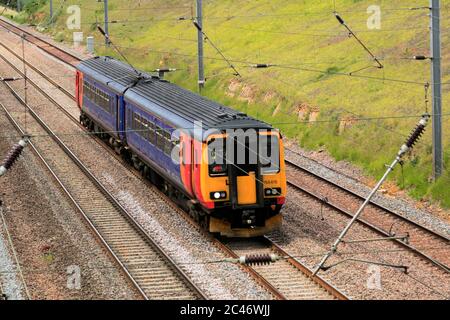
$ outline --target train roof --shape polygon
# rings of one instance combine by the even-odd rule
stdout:
[[[85,60],[78,64],[77,69],[104,85],[121,94],[128,88],[136,83],[137,79],[137,75],[134,70],[127,65],[119,61],[109,57],[97,57]]]
[[[165,119],[177,128],[194,128],[194,121],[201,121],[204,130],[215,129],[221,130],[242,128],[267,129],[273,129],[269,124],[250,117],[245,114],[215,102],[178,86],[142,72],[142,78],[136,83],[137,77],[135,71],[129,66],[119,61],[109,57],[96,57],[82,62],[77,69],[87,74],[116,91],[125,92],[125,100],[147,110],[160,118]]]

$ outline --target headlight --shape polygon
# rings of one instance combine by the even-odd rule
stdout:
[[[280,196],[282,192],[281,188],[268,188],[266,189],[265,190],[265,195],[268,196]]]
[[[227,193],[224,191],[218,191],[214,192],[211,192],[210,194],[210,198],[214,200],[219,200],[228,198],[227,197]]]

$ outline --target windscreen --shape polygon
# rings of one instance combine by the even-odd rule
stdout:
[[[247,131],[239,134],[228,135],[228,139],[220,138],[214,138],[208,141],[209,171],[210,176],[223,176],[227,175],[228,165],[233,165],[237,170],[238,174],[246,175],[253,170],[254,172],[259,160],[261,167],[261,174],[266,175],[279,173],[280,168],[279,138],[275,135],[264,135],[252,134]]]

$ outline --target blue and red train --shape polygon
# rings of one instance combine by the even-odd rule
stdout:
[[[184,208],[203,226],[211,232],[231,237],[250,237],[262,235],[279,227],[282,221],[280,210],[285,202],[286,186],[283,141],[279,131],[267,124],[172,84],[158,77],[143,73],[138,73],[128,65],[109,57],[97,57],[82,62],[78,65],[76,75],[76,99],[81,112],[80,121],[85,127],[99,135],[146,177]],[[244,161],[235,161],[241,152]],[[228,154],[233,154],[231,160],[227,160]]]

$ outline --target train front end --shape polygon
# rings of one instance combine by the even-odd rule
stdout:
[[[282,222],[281,209],[285,202],[286,196],[286,183],[283,142],[281,135],[277,130],[238,129],[231,132],[222,132],[209,135],[205,140],[202,147],[202,161],[201,176],[202,195],[204,203],[211,213],[209,217],[209,231],[229,237],[255,237],[264,235],[280,227]]]

